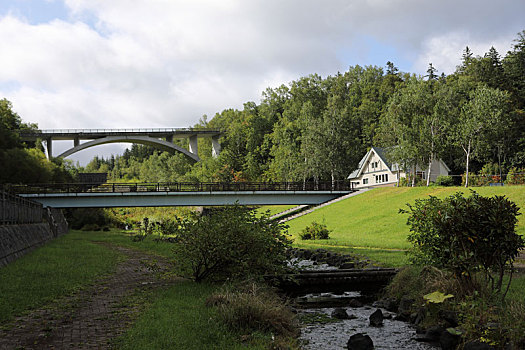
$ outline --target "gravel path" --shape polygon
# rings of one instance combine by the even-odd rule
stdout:
[[[109,246],[118,251],[127,258],[117,266],[116,272],[100,280],[93,285],[69,296],[61,298],[43,308],[35,310],[26,315],[19,317],[0,330],[0,349],[110,349],[114,339],[125,332],[129,327],[141,308],[141,302],[126,306],[125,298],[131,296],[138,291],[161,287],[173,283],[177,278],[167,280],[158,278],[154,271],[146,267],[147,263],[162,260],[157,257],[123,247]]]

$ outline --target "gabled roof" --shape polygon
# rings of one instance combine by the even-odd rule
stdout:
[[[347,179],[351,179],[356,178],[360,176],[363,170],[366,163],[371,156],[372,153],[375,153],[386,166],[389,171],[392,172],[398,168],[397,164],[393,164],[387,161],[386,152],[384,148],[376,147],[372,147],[361,160],[358,165],[358,168],[349,175]]]
[[[401,169],[398,163],[392,163],[388,161],[386,156],[387,152],[385,148],[377,147],[372,147],[365,155],[358,164],[358,168],[351,173],[346,179],[353,179],[359,177],[363,171],[366,163],[371,156],[372,153],[375,153],[385,165],[390,172],[392,173]],[[446,169],[449,173],[451,171],[447,165],[440,159],[438,160]]]

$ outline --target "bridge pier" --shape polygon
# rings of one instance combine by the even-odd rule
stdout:
[[[46,148],[47,158],[50,159],[52,158],[52,138],[50,137],[46,139]]]
[[[197,135],[193,135],[189,137],[189,152],[193,154],[198,156],[198,137]]]
[[[219,156],[221,149],[221,147],[219,141],[219,137],[221,136],[214,136],[211,138],[212,144],[212,155],[215,159],[216,158]]]

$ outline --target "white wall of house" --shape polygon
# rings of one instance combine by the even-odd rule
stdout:
[[[375,187],[386,186],[394,186],[398,184],[398,178],[406,177],[405,172],[401,171],[398,172],[396,166],[392,166],[393,172],[389,168],[375,152],[373,149],[372,149],[365,164],[363,164],[362,170],[359,176],[350,180],[354,185],[355,188]],[[433,160],[431,167],[430,180],[435,181],[439,175],[448,175],[449,170],[441,160]],[[421,167],[417,166],[416,169],[417,176],[421,176],[425,181],[428,174],[428,169],[424,171]]]
[[[361,174],[358,178],[351,180],[354,184],[355,188],[360,188],[376,186],[394,186],[397,182],[397,173],[392,173],[376,153],[372,152],[368,160],[364,165],[364,168]]]

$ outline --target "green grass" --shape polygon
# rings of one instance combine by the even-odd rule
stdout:
[[[406,224],[407,216],[398,213],[400,208],[406,208],[406,203],[413,203],[418,198],[423,198],[433,195],[441,198],[459,191],[470,192],[462,187],[422,187],[410,188],[406,187],[396,188],[378,188],[319,209],[311,213],[288,222],[290,232],[295,240],[297,246],[306,247],[324,247],[328,249],[341,248],[357,248],[366,251],[383,250],[377,257],[390,257],[395,256],[399,253],[385,253],[391,250],[404,250],[410,247],[406,240],[409,230]],[[482,195],[505,195],[510,199],[516,202],[519,207],[525,208],[525,186],[508,186],[504,187],[478,187],[473,189]],[[312,242],[308,241],[301,241],[298,233],[313,221],[324,223],[333,231],[329,240]],[[521,216],[517,229],[518,234],[525,234],[525,217]],[[394,260],[394,264],[402,263],[398,255]]]
[[[223,325],[215,320],[216,312],[215,308],[205,306],[205,301],[218,287],[205,284],[199,284],[189,281],[183,281],[167,289],[157,291],[152,297],[152,304],[148,309],[133,326],[118,342],[119,348],[124,350],[145,349],[265,349],[261,346],[251,346],[240,343],[235,335],[227,331]]]
[[[77,289],[92,283],[96,278],[112,271],[119,259],[119,254],[115,251],[86,239],[90,233],[80,232],[71,232],[22,257],[9,265],[0,269],[0,324],[6,322],[24,311],[42,306],[54,299],[72,292]]]
[[[264,213],[269,210],[270,216],[271,216],[287,210],[295,207],[298,205],[269,205],[267,206],[263,206],[258,208],[257,211],[259,213]]]
[[[296,248],[311,249],[327,249],[331,251],[343,254],[350,254],[359,255],[363,259],[368,258],[374,262],[374,263],[384,267],[400,267],[408,264],[408,259],[405,251],[379,248],[363,248],[344,246],[332,245],[328,243],[331,241],[324,241],[320,240],[316,241],[307,241],[297,240],[294,245]]]
[[[140,250],[154,255],[158,255],[169,259],[173,256],[173,245],[161,242],[155,242],[153,239],[157,237],[156,235],[147,236],[145,240],[140,242],[133,242],[131,239],[131,231],[126,231],[114,230],[116,231],[104,232],[100,231],[96,232],[89,232],[85,238],[91,241],[105,242],[137,250]]]
[[[507,295],[507,299],[510,300],[521,301],[519,302],[525,303],[525,297],[524,293],[525,287],[525,274],[520,274],[522,275],[514,276],[510,287]]]

